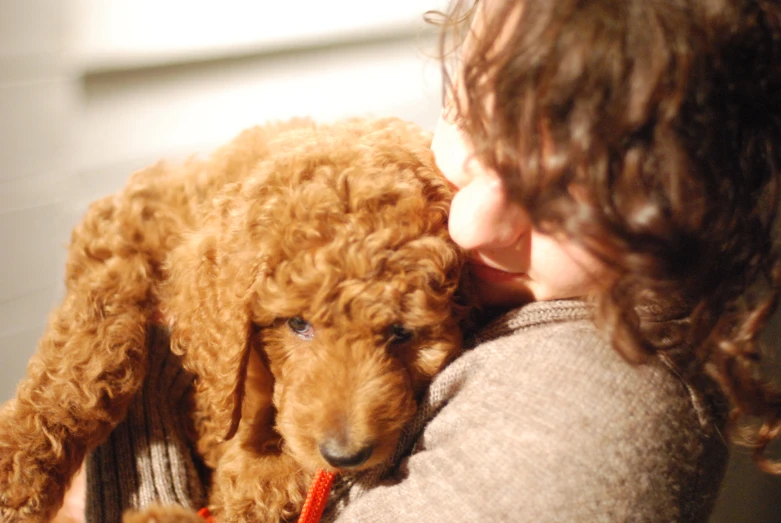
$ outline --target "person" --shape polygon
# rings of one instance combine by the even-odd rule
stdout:
[[[453,239],[468,251],[477,295],[484,305],[485,319],[473,334],[470,348],[434,379],[390,464],[337,480],[324,520],[336,523],[422,521],[707,521],[724,473],[729,435],[745,437],[762,469],[781,474],[781,466],[764,454],[781,430],[781,393],[760,375],[759,334],[775,308],[781,285],[781,260],[774,240],[781,180],[781,6],[777,0],[454,0],[443,22],[442,52],[448,92],[432,146],[438,165],[455,190],[449,225]],[[447,66],[453,36],[458,39],[457,63]]]
[[[339,484],[326,521],[707,521],[724,472],[728,435],[744,435],[762,469],[779,474],[781,467],[764,454],[781,429],[781,393],[759,375],[758,336],[778,300],[781,264],[775,243],[781,151],[781,3],[767,0],[484,0],[478,3],[456,2],[445,20],[445,28],[468,27],[455,66],[446,69],[446,103],[432,145],[439,166],[456,191],[448,223],[453,239],[467,250],[480,298],[487,307],[505,309],[476,332],[474,346],[435,378],[393,464]],[[448,50],[447,30],[441,49]]]

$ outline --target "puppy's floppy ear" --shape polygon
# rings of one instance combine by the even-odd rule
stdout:
[[[188,235],[171,254],[167,262],[168,280],[162,292],[164,313],[172,324],[171,341],[172,351],[183,356],[186,369],[196,374],[196,414],[199,425],[218,442],[223,438],[229,439],[235,434],[240,421],[252,332],[251,305],[252,287],[258,276],[258,246],[251,246],[243,221],[241,188],[238,183],[226,187],[214,201],[214,206],[197,232]]]
[[[236,380],[232,396],[233,402],[233,409],[231,413],[231,418],[228,430],[224,437],[225,440],[230,440],[237,432],[242,415],[242,409],[245,392],[245,384],[251,347],[249,342],[245,344],[241,353],[241,357],[239,366],[237,370]],[[248,338],[251,334],[247,332]]]

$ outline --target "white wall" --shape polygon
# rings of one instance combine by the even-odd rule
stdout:
[[[41,331],[46,314],[58,297],[64,259],[63,246],[74,218],[69,207],[69,196],[74,176],[69,139],[74,126],[74,84],[64,60],[66,3],[57,0],[0,0],[0,361],[0,401],[10,396]]]
[[[0,363],[0,403],[11,396],[44,325],[47,314],[60,297],[66,243],[69,232],[90,201],[119,188],[130,172],[163,157],[175,158],[214,147],[244,127],[271,119],[307,114],[325,120],[356,114],[397,115],[432,128],[439,106],[439,78],[436,64],[421,52],[431,49],[432,37],[420,23],[420,13],[438,3],[433,1],[305,0],[278,2],[261,0],[0,0]],[[734,459],[714,522],[780,522],[781,480],[760,475],[742,459]]]

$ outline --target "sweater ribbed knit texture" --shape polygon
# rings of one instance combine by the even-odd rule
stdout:
[[[140,394],[131,405],[126,418],[111,434],[108,440],[89,455],[87,461],[87,482],[86,523],[120,523],[123,512],[129,509],[141,510],[152,505],[180,505],[196,510],[206,505],[206,497],[204,488],[188,443],[187,393],[193,382],[193,377],[182,369],[179,358],[170,352],[165,329],[153,327],[150,332],[150,354],[149,371]]]

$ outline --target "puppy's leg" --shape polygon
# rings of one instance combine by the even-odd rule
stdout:
[[[5,523],[49,520],[62,504],[64,493],[88,450],[103,441],[125,414],[129,403],[143,382],[147,366],[146,331],[150,295],[153,279],[148,254],[139,251],[132,238],[138,231],[120,216],[112,200],[106,199],[92,206],[81,226],[74,231],[66,273],[66,296],[63,303],[52,315],[40,342],[38,352],[30,361],[26,377],[19,385],[16,398],[0,407],[0,520]]]
[[[229,448],[223,456],[216,472],[212,492],[212,504],[215,508],[216,519],[222,523],[252,522],[265,523],[277,523],[281,521],[293,521],[301,510],[312,474],[306,472],[285,452],[259,454],[246,448],[233,439]]]

